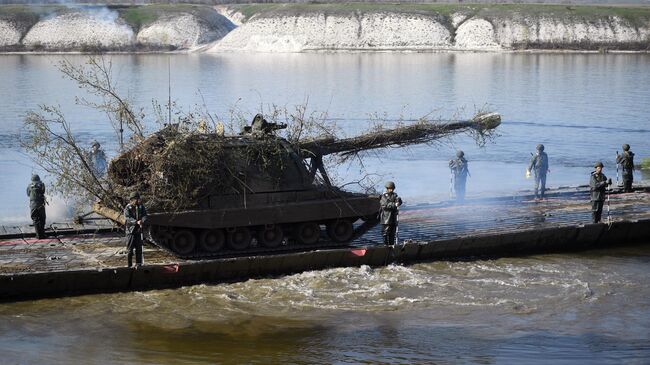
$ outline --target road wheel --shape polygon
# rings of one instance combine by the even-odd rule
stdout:
[[[174,234],[174,237],[170,248],[175,252],[181,255],[186,255],[191,253],[195,250],[196,246],[196,238],[193,232],[186,230],[180,230]]]
[[[251,242],[251,238],[252,238],[250,230],[246,227],[238,227],[229,231],[227,235],[227,243],[229,247],[235,250],[243,250],[249,247]]]
[[[199,242],[202,249],[207,252],[214,253],[220,251],[224,247],[225,241],[225,235],[223,231],[219,229],[215,229],[213,230],[204,230],[201,235]]]
[[[264,246],[270,248],[278,247],[282,242],[284,236],[281,227],[274,225],[270,227],[266,227],[258,233],[258,241]]]
[[[314,222],[305,222],[297,225],[295,229],[295,238],[298,243],[303,244],[313,244],[317,243],[320,237],[320,225]]]
[[[327,233],[330,238],[334,241],[340,243],[348,241],[352,238],[353,234],[353,226],[351,221],[346,219],[339,220],[333,221],[327,224]]]
[[[147,239],[151,241],[155,244],[159,246],[168,247],[172,244],[173,240],[173,233],[170,227],[158,226],[151,226],[147,227],[148,235]]]

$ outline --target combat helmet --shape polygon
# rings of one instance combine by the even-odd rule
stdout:
[[[594,168],[599,167],[603,168],[604,166],[602,162],[600,161],[599,161],[594,164]]]
[[[140,198],[140,194],[137,192],[132,192],[129,196],[129,200],[138,199]]]
[[[543,144],[538,144],[536,147],[537,150],[540,151],[544,151],[544,147],[545,148]]]
[[[37,174],[33,174],[31,178],[32,181],[40,181],[40,176]]]
[[[390,189],[395,189],[395,183],[392,181],[388,181],[387,183],[386,181],[385,188]]]
[[[624,144],[623,143],[622,148],[625,151],[629,151],[630,147],[630,145],[628,144]]]
[[[459,159],[460,158],[464,157],[464,152],[462,150],[458,150],[456,153],[456,155]]]

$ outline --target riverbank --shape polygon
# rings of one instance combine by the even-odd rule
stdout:
[[[0,52],[100,52],[104,51],[137,52],[182,50],[216,52],[293,52],[316,51],[522,51],[559,50],[582,51],[634,51],[647,52],[650,48],[650,6],[606,6],[494,4],[404,4],[346,3],[342,4],[263,4],[208,6],[199,5],[85,6],[44,5],[40,6],[14,5],[0,6]]]
[[[353,4],[266,5],[233,5],[221,8],[221,13],[242,24],[213,46],[212,51],[242,51],[297,52],[315,50],[412,50],[419,51],[462,50],[466,51],[553,50],[601,51],[610,50],[645,51],[650,50],[650,7],[564,6],[556,5],[477,5],[421,4],[398,5],[357,3]]]
[[[236,27],[211,7],[204,6],[184,5],[110,6],[93,6],[79,5],[75,6],[53,5],[32,6],[22,5],[0,6],[0,50],[7,52],[129,52],[168,51],[192,49],[218,40]]]

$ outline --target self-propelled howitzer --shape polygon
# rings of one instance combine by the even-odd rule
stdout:
[[[425,122],[344,139],[326,137],[292,143],[272,132],[284,126],[266,122],[258,116],[250,128],[235,136],[199,133],[183,134],[169,127],[154,134],[132,149],[111,161],[108,174],[112,182],[128,191],[139,190],[144,197],[151,211],[146,223],[147,237],[156,245],[169,249],[179,256],[199,258],[225,254],[245,255],[276,250],[311,249],[320,245],[340,245],[354,240],[376,224],[379,201],[376,195],[349,192],[332,185],[322,162],[322,156],[330,154],[348,154],[371,149],[430,142],[452,134],[472,130],[481,133],[496,128],[500,122],[499,114],[479,114],[473,120],[429,123]],[[95,211],[119,222],[120,213],[96,203]]]

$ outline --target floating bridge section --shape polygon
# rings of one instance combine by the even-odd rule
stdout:
[[[536,202],[528,195],[476,199],[460,204],[445,202],[404,207],[400,215],[399,244],[393,248],[382,246],[379,227],[374,228],[348,246],[342,247],[325,241],[305,251],[295,252],[290,244],[269,252],[262,250],[253,256],[237,257],[231,255],[205,260],[182,260],[157,247],[145,246],[145,265],[137,270],[127,268],[123,233],[105,220],[84,225],[52,224],[49,239],[35,240],[29,227],[0,227],[0,302],[63,296],[171,288],[202,283],[221,283],[337,267],[368,265],[379,266],[395,263],[405,264],[445,259],[494,257],[581,250],[592,248],[650,242],[650,188],[641,186],[634,193],[610,195],[610,223],[592,224],[587,186],[552,190],[545,201]],[[602,219],[607,220],[606,208]]]

